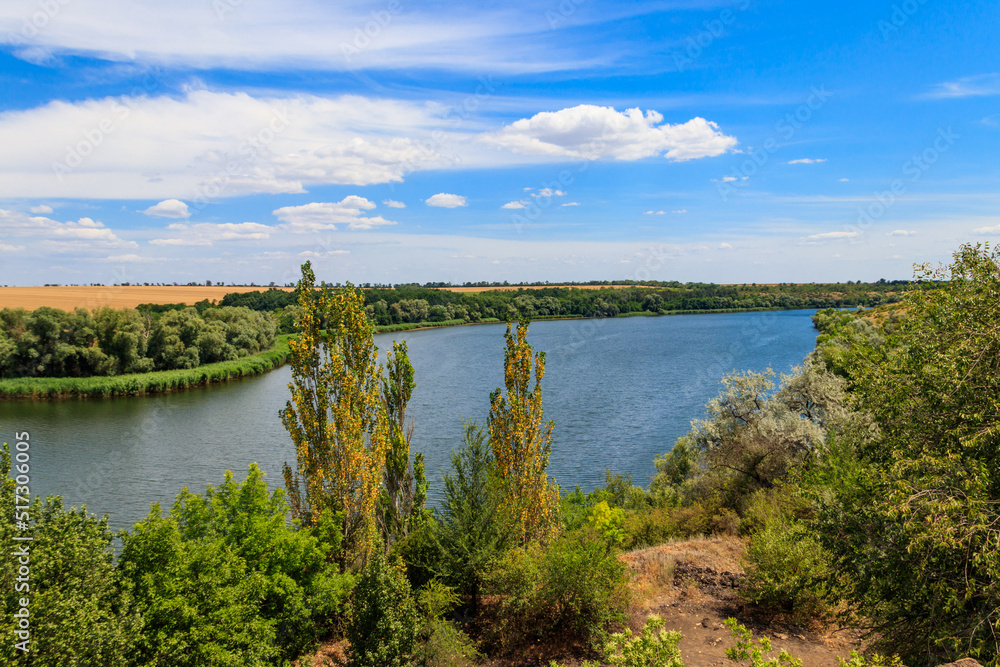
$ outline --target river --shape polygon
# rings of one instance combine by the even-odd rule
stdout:
[[[546,417],[555,421],[549,472],[563,488],[579,485],[586,491],[603,482],[605,469],[633,474],[636,483],[646,485],[654,472],[653,460],[687,432],[691,419],[704,417],[704,404],[719,392],[721,375],[734,370],[762,370],[769,366],[786,373],[813,349],[816,335],[809,316],[816,311],[791,311],[533,322],[528,342],[547,355],[542,397]],[[95,401],[0,402],[1,438],[13,444],[16,432],[30,432],[31,493],[61,495],[67,507],[85,504],[92,513],[109,515],[112,529],[127,528],[146,515],[152,502],[160,502],[166,510],[184,485],[197,493],[221,482],[226,468],[242,479],[250,462],[258,462],[273,485],[281,484],[281,465],[294,460],[294,450],[277,414],[289,397],[290,370],[287,366],[260,376],[175,394]],[[425,453],[432,502],[439,498],[442,473],[449,467],[449,452],[461,443],[463,417],[485,421],[489,411],[489,393],[503,383],[504,324],[490,324],[377,335],[376,343],[384,353],[394,339],[406,339],[418,383],[408,408],[415,425],[412,449]]]

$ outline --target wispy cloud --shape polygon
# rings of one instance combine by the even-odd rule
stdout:
[[[788,161],[787,164],[793,165],[796,164],[814,164],[826,162],[828,160],[825,158],[802,158]]]
[[[933,99],[956,98],[975,96],[990,96],[1000,94],[1000,73],[989,73],[979,75],[963,77],[952,81],[937,84],[930,92],[926,93],[924,97]]]

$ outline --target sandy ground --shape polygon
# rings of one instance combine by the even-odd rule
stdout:
[[[198,286],[111,286],[104,287],[76,286],[55,286],[51,287],[0,287],[0,308],[14,308],[21,307],[31,310],[44,306],[67,310],[83,307],[89,310],[106,306],[117,308],[134,307],[143,303],[165,304],[172,303],[183,303],[191,305],[204,299],[217,300],[232,292],[265,291],[268,287]],[[278,288],[289,290],[293,288]]]

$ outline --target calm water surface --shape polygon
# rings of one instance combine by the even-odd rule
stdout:
[[[704,416],[704,403],[718,393],[720,376],[731,371],[771,367],[785,373],[813,349],[816,334],[809,316],[816,311],[763,312],[534,322],[530,327],[529,342],[548,356],[542,387],[546,417],[555,421],[550,473],[564,488],[579,485],[586,491],[603,482],[605,469],[633,474],[637,483],[646,485],[654,471],[653,460],[688,430],[691,419]],[[91,512],[110,515],[113,529],[128,528],[147,514],[153,501],[167,508],[184,485],[197,492],[221,482],[228,468],[241,480],[249,463],[256,462],[268,473],[272,485],[281,484],[281,464],[294,461],[294,450],[277,414],[289,397],[290,368],[284,367],[261,376],[177,394],[98,401],[0,403],[0,438],[13,443],[14,432],[30,431],[33,494],[61,494],[69,507],[86,504]],[[378,335],[375,342],[384,352],[394,339],[406,339],[418,383],[408,410],[416,426],[412,448],[425,454],[433,501],[439,496],[441,472],[449,467],[449,452],[461,443],[462,417],[485,421],[489,411],[489,393],[503,383],[504,324],[493,324]]]

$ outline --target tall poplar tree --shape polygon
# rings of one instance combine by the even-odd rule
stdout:
[[[555,533],[557,522],[558,491],[547,475],[553,425],[553,421],[543,422],[541,382],[545,367],[545,355],[541,352],[535,354],[527,341],[529,321],[522,321],[514,332],[511,322],[507,323],[505,359],[506,397],[498,387],[491,395],[491,410],[487,423],[495,467],[505,495],[505,506],[511,513],[516,532],[522,544],[534,540],[546,540]],[[533,365],[535,378],[534,387],[529,389]]]
[[[293,515],[307,525],[320,525],[337,515],[345,538],[342,562],[348,565],[365,561],[378,542],[376,514],[387,454],[391,448],[391,430],[381,392],[382,367],[377,363],[377,351],[373,339],[373,327],[365,314],[363,297],[351,285],[339,291],[317,290],[311,263],[305,262],[297,289],[301,318],[298,336],[290,341],[292,380],[289,386],[292,396],[280,414],[296,448],[297,470],[286,464],[283,471]]]

